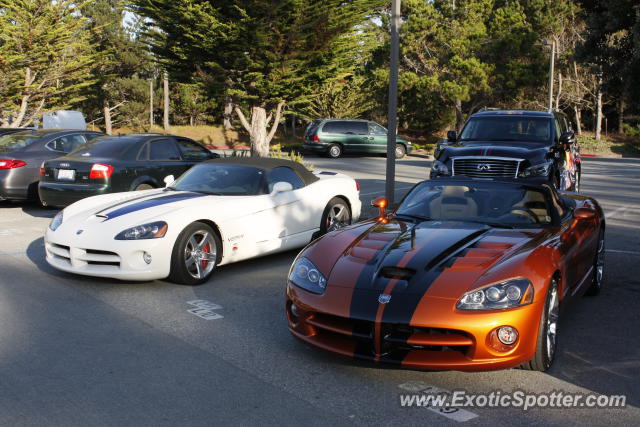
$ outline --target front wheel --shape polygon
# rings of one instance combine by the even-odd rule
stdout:
[[[557,338],[559,314],[559,307],[558,284],[557,279],[552,279],[549,285],[547,296],[540,320],[536,348],[533,359],[521,365],[522,368],[527,370],[542,371],[548,370],[552,364],[556,353],[557,345]]]
[[[347,203],[344,199],[337,197],[330,200],[322,215],[320,230],[321,235],[332,231],[337,230],[351,224],[352,219],[351,215],[351,211]]]
[[[327,153],[328,156],[332,158],[339,158],[342,154],[342,147],[338,144],[333,144],[329,146]]]
[[[601,229],[599,235],[598,241],[593,267],[594,273],[591,285],[586,291],[586,295],[591,296],[596,296],[601,292],[603,279],[605,258],[605,247],[604,230]]]
[[[200,222],[194,222],[185,228],[180,234],[177,239],[172,252],[169,280],[179,284],[194,285],[203,283],[209,279],[218,263],[220,259],[220,254],[222,246],[220,239],[211,226]]]

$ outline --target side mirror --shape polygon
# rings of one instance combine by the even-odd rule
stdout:
[[[273,195],[284,192],[292,191],[293,187],[289,182],[285,182],[281,181],[282,182],[276,182],[273,187],[271,195],[272,194]]]
[[[380,214],[380,218],[386,218],[386,208],[388,205],[388,201],[385,196],[381,196],[376,198],[371,201],[371,205],[374,207],[378,207],[379,209]]]
[[[457,140],[457,136],[456,131],[452,130],[449,130],[447,133],[447,141],[451,142],[455,142]]]
[[[172,175],[167,175],[163,180],[164,184],[165,182],[165,187],[170,186],[175,180],[174,176]]]
[[[569,144],[573,140],[575,136],[573,132],[571,131],[566,131],[568,132],[564,132],[560,137],[560,143],[563,144]]]
[[[585,208],[578,208],[573,211],[573,216],[575,219],[586,220],[592,219],[595,217],[595,213],[593,210]]]

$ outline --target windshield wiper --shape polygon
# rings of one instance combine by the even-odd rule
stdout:
[[[402,213],[397,213],[393,216],[398,217],[405,217],[414,220],[418,222],[426,221],[430,221],[433,219],[428,217],[417,215]]]

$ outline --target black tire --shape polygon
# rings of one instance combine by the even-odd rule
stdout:
[[[341,145],[339,144],[332,144],[328,147],[327,152],[327,156],[331,158],[339,158],[342,154],[343,150]]]
[[[352,219],[351,210],[348,203],[343,199],[339,197],[334,197],[329,202],[325,208],[322,215],[320,227],[320,235],[324,235],[328,232],[336,230],[348,225],[351,224]]]
[[[550,282],[542,314],[541,313],[536,348],[533,358],[520,366],[522,369],[543,372],[549,369],[553,362],[557,351],[557,328],[559,317],[558,283],[554,277]]]
[[[140,183],[142,184],[138,184],[134,189],[134,191],[140,191],[153,189],[155,188],[154,186],[147,183]]]
[[[396,159],[400,159],[404,157],[406,154],[406,150],[405,146],[401,144],[397,144],[395,148],[395,157]]]
[[[577,193],[579,193],[580,189],[581,173],[579,169],[576,173],[576,180],[574,186],[574,191]]]
[[[181,232],[176,241],[172,250],[170,274],[168,278],[171,281],[179,284],[192,285],[197,285],[206,282],[211,276],[221,259],[222,244],[218,235],[211,226],[200,222],[194,222],[188,226]],[[201,240],[197,237],[200,236]]]
[[[598,242],[594,259],[593,269],[594,271],[592,282],[590,286],[585,293],[585,295],[590,296],[597,296],[601,292],[603,280],[605,256],[605,245],[604,230],[601,228],[599,233]]]

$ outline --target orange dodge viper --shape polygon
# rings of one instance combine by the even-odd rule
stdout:
[[[287,283],[286,313],[291,334],[308,344],[342,355],[378,362],[387,362],[414,369],[479,371],[515,367],[543,371],[551,367],[556,350],[559,315],[569,301],[584,294],[598,294],[602,285],[604,262],[604,214],[595,199],[571,193],[559,193],[547,184],[524,183],[516,180],[480,181],[461,177],[425,181],[416,185],[392,214],[385,213],[386,199],[378,198],[372,203],[380,209],[380,216],[330,233],[314,241],[299,254],[291,267]]]

